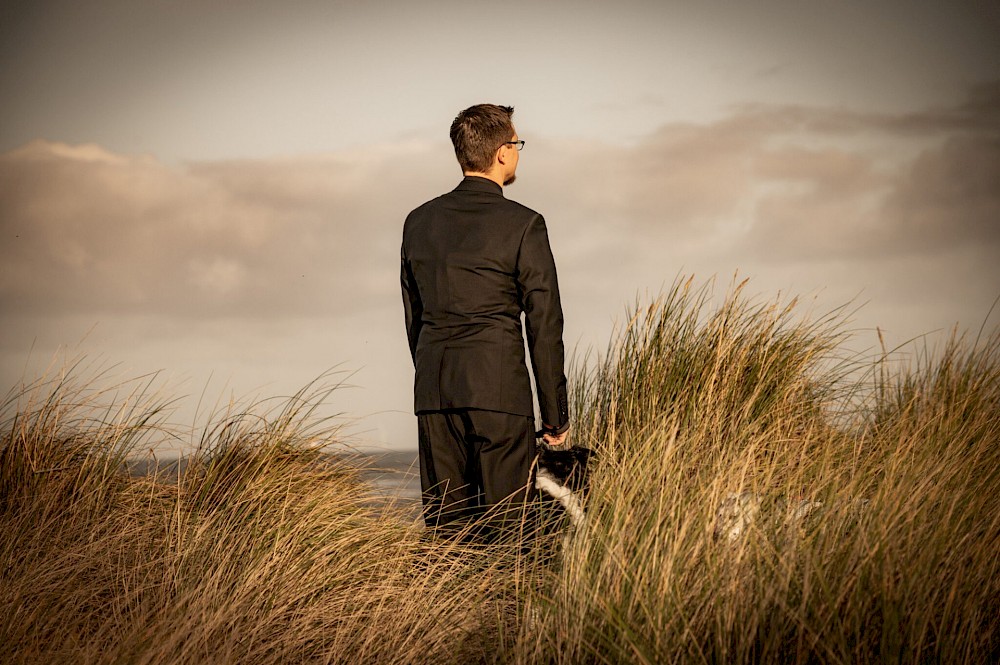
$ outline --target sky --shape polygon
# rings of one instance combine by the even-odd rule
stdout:
[[[362,448],[415,449],[412,382],[398,282],[400,231],[408,210],[454,187],[461,177],[447,134],[456,112],[480,101],[513,105],[517,132],[525,141],[516,181],[504,194],[544,214],[559,272],[569,352],[602,351],[630,303],[648,301],[683,275],[714,284],[720,297],[734,280],[751,279],[745,292],[763,301],[800,296],[804,312],[819,315],[851,302],[851,349],[878,349],[877,327],[890,347],[924,335],[930,344],[953,329],[996,328],[999,313],[986,318],[1000,293],[1000,9],[995,2],[547,2],[309,2],[121,1],[12,3],[0,7],[0,270],[0,375],[6,390],[82,356],[101,382],[156,372],[167,393],[178,397],[173,419],[185,424],[207,403],[288,396],[329,370],[326,381],[342,382],[324,408],[343,415],[351,444]]]

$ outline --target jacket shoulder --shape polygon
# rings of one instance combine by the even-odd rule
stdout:
[[[528,221],[530,221],[537,217],[543,217],[540,213],[522,204],[512,200],[504,199],[504,200],[511,209],[512,213],[516,213],[520,217]]]
[[[489,201],[488,210],[480,210],[487,215],[497,215],[512,222],[518,222],[526,224],[537,218],[543,218],[540,213],[516,201],[499,196]],[[423,218],[431,217],[441,212],[450,211],[457,205],[461,207],[463,196],[468,193],[459,191],[451,191],[434,198],[413,209],[406,217],[406,225]]]
[[[427,201],[409,212],[406,218],[407,221],[440,207],[444,204],[448,194],[444,194]]]

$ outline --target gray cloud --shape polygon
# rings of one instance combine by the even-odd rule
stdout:
[[[366,154],[248,162],[223,162],[169,168],[150,158],[114,155],[97,146],[75,146],[38,142],[0,156],[0,196],[3,276],[0,299],[4,312],[124,313],[190,317],[270,317],[278,314],[323,315],[371,306],[388,288],[378,276],[398,256],[398,226],[408,204],[430,188],[422,173],[403,174],[408,147]],[[427,148],[418,147],[421,160],[426,160]]]
[[[116,155],[95,145],[73,146],[38,141],[0,156],[0,203],[2,231],[0,302],[5,313],[135,314],[192,317],[328,316],[392,304],[400,222],[412,205],[453,184],[457,174],[446,144],[410,143],[339,154],[166,166],[149,157]],[[891,255],[922,255],[965,246],[996,249],[1000,238],[1000,125],[1000,85],[978,87],[968,101],[954,108],[894,117],[787,106],[745,109],[713,124],[669,124],[631,147],[614,146],[592,141],[531,140],[521,179],[510,195],[547,213],[556,238],[565,234],[564,269],[620,262],[640,280],[655,265],[722,265],[724,270],[758,262],[869,261]],[[582,272],[584,285],[596,280],[592,270]]]
[[[621,303],[646,290],[654,291],[681,271],[726,279],[735,272],[753,277],[757,293],[822,292],[819,307],[833,307],[857,296],[859,302],[871,301],[855,321],[861,328],[886,327],[904,339],[954,324],[978,327],[1000,289],[1000,120],[1000,85],[990,84],[977,87],[967,100],[953,107],[903,114],[876,114],[834,109],[780,106],[743,108],[716,122],[669,125],[631,146],[623,147],[588,141],[530,144],[539,151],[524,160],[526,174],[516,196],[548,213],[569,305],[585,303],[575,315],[585,317],[596,307],[608,316],[621,314]]]
[[[995,247],[1000,239],[1000,148],[1000,85],[978,86],[967,101],[948,109],[897,115],[782,106],[746,108],[714,124],[670,124],[630,148],[584,142],[541,145],[545,182],[531,187],[531,194],[573,220],[586,219],[615,228],[617,241],[626,233],[640,234],[646,242],[756,261],[859,260],[896,254],[925,254],[970,244]]]
[[[1000,251],[1000,137],[999,133],[992,136],[958,137],[949,138],[942,146],[923,152],[900,179],[885,207],[885,212],[903,244],[917,251],[932,252],[958,245],[986,245]]]

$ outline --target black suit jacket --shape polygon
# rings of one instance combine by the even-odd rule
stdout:
[[[563,429],[568,423],[566,380],[564,373],[563,321],[556,271],[542,215],[503,196],[502,186],[484,178],[466,176],[456,189],[422,205],[409,214],[404,225],[401,255],[401,280],[407,332],[415,369],[415,413],[453,408],[473,408],[534,416],[520,317],[523,312],[542,419],[548,425]]]

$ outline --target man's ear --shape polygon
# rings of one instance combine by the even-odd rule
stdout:
[[[506,144],[499,148],[496,154],[494,159],[494,163],[505,164],[506,160],[505,152],[505,148],[507,148]]]

